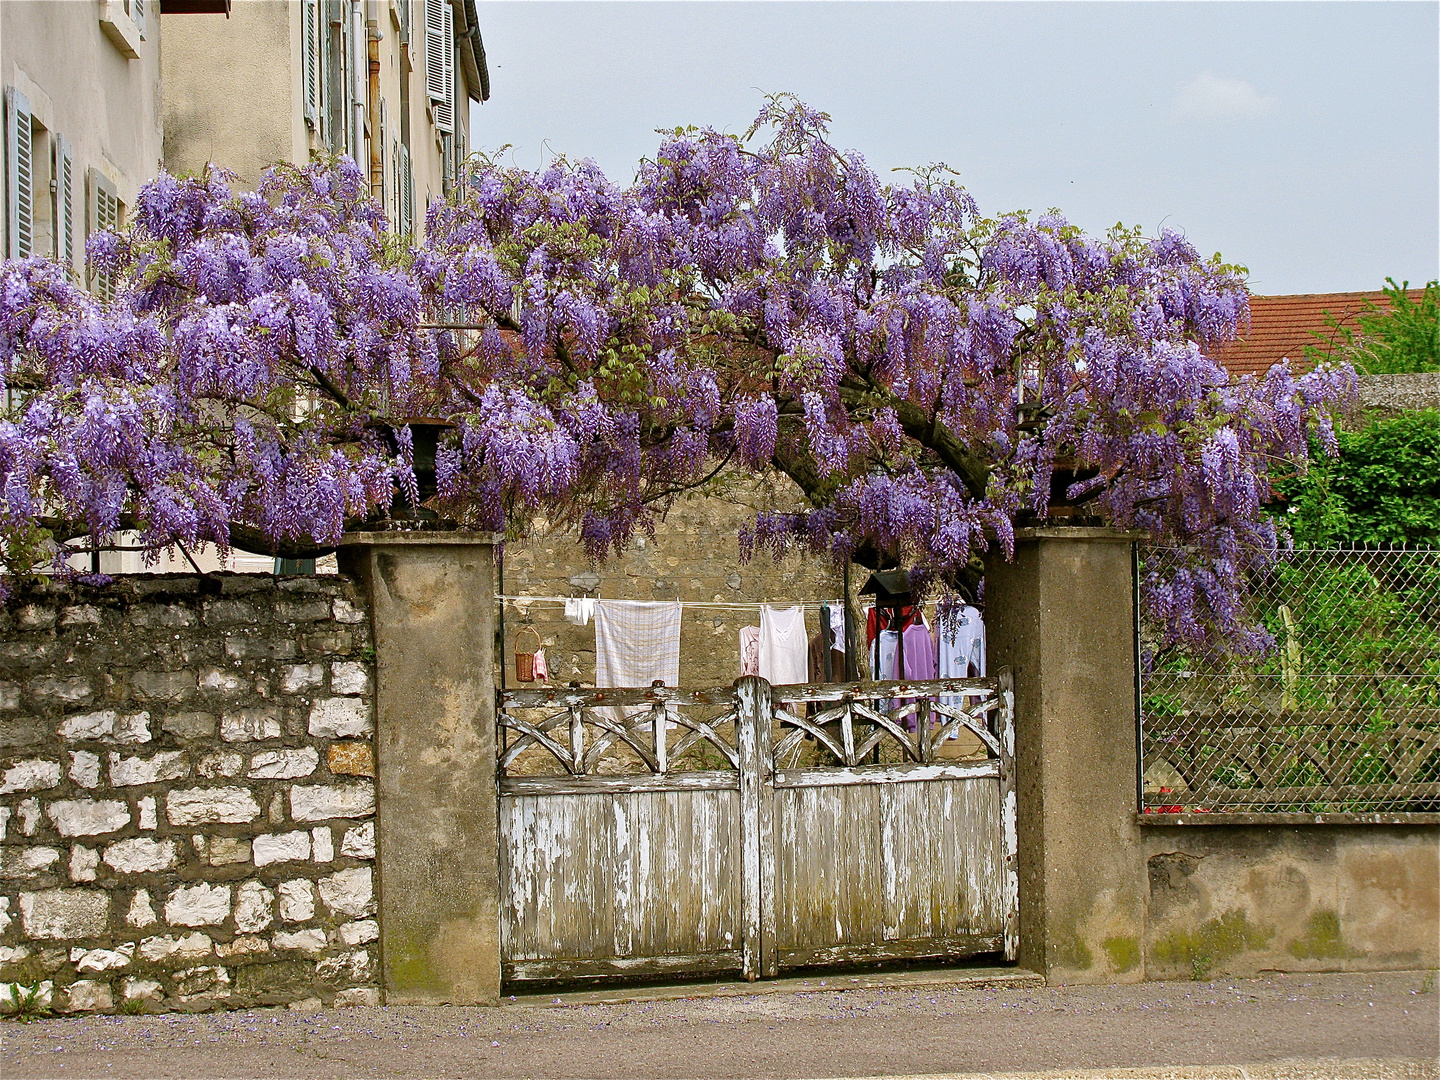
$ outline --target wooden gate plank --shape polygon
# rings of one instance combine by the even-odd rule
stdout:
[[[775,773],[775,786],[783,788],[800,787],[830,787],[844,785],[900,784],[942,780],[962,780],[998,777],[999,763],[992,760],[962,764],[914,764],[844,767],[803,768],[780,770]]]
[[[907,941],[886,941],[870,944],[842,944],[783,951],[780,958],[781,965],[787,968],[817,966],[847,963],[865,963],[907,959],[955,959],[999,951],[1003,944],[1003,934],[987,935],[958,935],[947,938],[929,938]]]
[[[1000,748],[1000,836],[1005,869],[1002,885],[1004,943],[1003,948],[1005,959],[1014,962],[1018,957],[1019,945],[1018,876],[1018,837],[1017,814],[1014,695],[1014,677],[1012,669],[1006,667],[997,672],[997,691],[1000,701],[1000,707],[995,717]]]
[[[775,972],[774,948],[775,914],[773,887],[774,865],[773,826],[774,803],[772,782],[771,723],[772,708],[769,683],[757,677],[749,676],[736,680],[736,732],[741,800],[741,865],[743,905],[742,926],[745,977],[750,980]]]
[[[507,979],[570,978],[739,970],[752,979],[776,974],[782,966],[967,955],[1001,948],[1013,959],[1017,939],[1013,693],[1006,671],[993,683],[999,706],[991,718],[998,756],[982,762],[924,761],[901,764],[774,770],[772,708],[788,691],[751,676],[734,684],[736,770],[615,776],[590,773],[601,751],[575,775],[501,777],[502,887],[507,900],[501,931]],[[725,703],[722,691],[662,691],[682,708],[688,702]],[[565,705],[595,707],[606,690],[567,695]],[[816,689],[817,700],[839,700],[829,687]],[[569,743],[590,733],[571,731]]]

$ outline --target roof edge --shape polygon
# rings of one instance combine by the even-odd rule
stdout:
[[[456,35],[463,43],[461,48],[462,62],[465,69],[468,96],[473,100],[484,102],[490,98],[490,81],[485,50],[480,32],[475,0],[452,0],[452,6],[459,12],[461,25],[456,28]]]

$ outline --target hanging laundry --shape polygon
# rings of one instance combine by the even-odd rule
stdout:
[[[773,685],[801,684],[806,681],[808,673],[808,644],[803,606],[780,608],[767,605],[761,608],[759,643],[759,674]]]
[[[959,678],[984,677],[986,669],[985,629],[981,614],[974,606],[967,606],[949,611],[938,620],[938,678]],[[940,704],[957,709],[962,708],[965,700],[964,695],[948,694],[940,696]]]
[[[646,602],[601,600],[595,602],[596,664],[596,686],[601,687],[650,687],[655,679],[661,680],[670,688],[679,684],[679,655],[682,606],[679,602]]]
[[[583,626],[588,625],[596,609],[596,602],[593,598],[582,597],[566,599],[564,607],[564,615],[567,621],[576,626]]]
[[[845,655],[843,649],[829,649],[829,671],[826,670],[826,650],[823,634],[817,633],[811,638],[808,648],[808,681],[812,683],[837,682],[844,681],[844,667]]]
[[[900,632],[895,630],[881,630],[876,637],[871,649],[872,677],[877,681],[888,681],[900,678],[898,663],[899,655]]]
[[[905,627],[924,621],[919,609],[909,603],[899,608],[865,608],[865,644],[873,645],[877,634],[884,629],[891,629],[902,632]]]
[[[549,677],[548,668],[548,663],[546,657],[545,650],[541,648],[535,652],[533,659],[533,670],[534,680],[541,682],[548,682]]]
[[[940,678],[984,677],[986,673],[986,650],[985,629],[982,615],[975,607],[967,605],[957,610],[953,610],[939,619],[938,665]]]
[[[936,678],[936,661],[935,642],[928,627],[922,621],[910,624],[903,632],[883,629],[878,636],[878,646],[871,649],[876,680],[928,680]]]
[[[903,654],[903,679],[910,681],[930,680],[936,678],[936,643],[929,629],[922,620],[907,627],[901,635],[901,643],[902,647],[899,651]]]
[[[759,664],[760,626],[748,626],[740,628],[739,635],[740,663],[740,676],[758,676],[760,672]]]

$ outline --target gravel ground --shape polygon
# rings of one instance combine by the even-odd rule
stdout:
[[[0,1073],[8,1080],[24,1077],[630,1077],[1097,1076],[1298,1078],[1302,1077],[1440,1077],[1440,996],[1426,973],[1274,975],[1260,979],[1108,987],[812,990],[794,993],[617,1004],[508,1004],[501,1008],[357,1008],[307,1013],[277,1009],[198,1015],[61,1018],[1,1026]]]

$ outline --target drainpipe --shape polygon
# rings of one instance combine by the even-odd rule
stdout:
[[[352,157],[358,167],[364,168],[366,163],[365,127],[369,81],[368,47],[364,13],[364,0],[350,0],[351,48],[351,66],[352,84],[351,91],[352,113],[350,120],[352,133],[351,146]]]
[[[369,161],[371,191],[372,197],[383,206],[385,202],[385,189],[383,163],[383,144],[379,118],[381,97],[380,78],[381,66],[379,53],[380,31],[375,23],[368,23],[367,43],[368,69],[368,122],[371,135]]]

